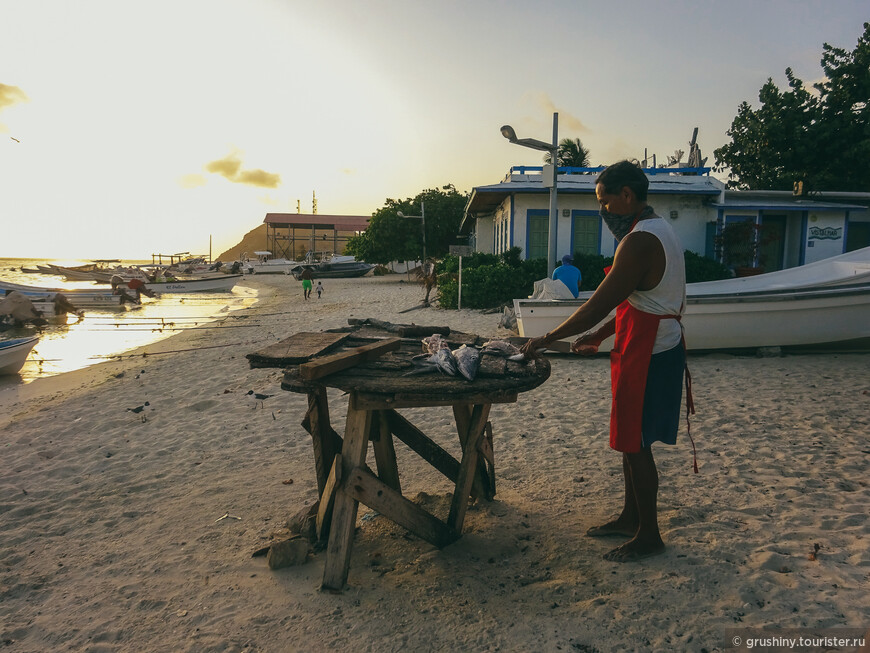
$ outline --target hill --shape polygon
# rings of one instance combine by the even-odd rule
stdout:
[[[231,262],[239,259],[246,251],[249,257],[254,258],[253,252],[267,250],[266,224],[261,224],[245,234],[241,241],[236,245],[219,255],[216,259],[225,262]]]

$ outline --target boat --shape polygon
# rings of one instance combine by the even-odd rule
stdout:
[[[245,261],[242,265],[243,270],[249,274],[290,274],[294,268],[301,264],[297,261],[290,260],[283,258],[272,258],[272,252],[268,251],[255,251],[253,255],[257,256],[257,261]],[[243,260],[247,258],[245,253]]]
[[[33,302],[53,302],[56,295],[61,294],[77,308],[92,308],[117,306],[121,304],[122,297],[115,294],[109,289],[77,289],[49,288],[19,284],[0,280],[0,293],[7,294],[12,291],[16,291],[27,297]]]
[[[319,262],[313,263],[306,263],[300,264],[292,270],[292,273],[297,280],[301,278],[301,274],[305,269],[309,269],[313,274],[314,278],[351,278],[364,276],[372,270],[376,266],[364,262],[356,261],[355,257],[351,256],[333,256]]]
[[[713,293],[688,295],[683,321],[687,350],[746,349],[770,347],[840,344],[870,339],[870,282],[803,288],[774,289],[737,293]],[[526,337],[541,336],[559,325],[590,297],[592,293],[583,293],[575,300],[515,299],[514,306],[520,335]],[[552,344],[551,350],[568,352],[573,337]],[[603,342],[598,351],[607,352],[612,348],[612,337]]]
[[[15,374],[20,370],[31,351],[40,338],[33,336],[21,338],[0,341],[0,374],[4,375]]]
[[[243,276],[239,274],[234,275],[225,275],[202,277],[193,277],[160,282],[150,282],[145,284],[146,289],[158,294],[202,292],[215,292],[230,291]]]

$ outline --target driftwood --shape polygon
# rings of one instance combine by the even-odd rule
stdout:
[[[331,351],[345,340],[349,334],[321,332],[300,332],[255,352],[246,355],[251,368],[268,367],[286,367],[303,363],[318,355]]]

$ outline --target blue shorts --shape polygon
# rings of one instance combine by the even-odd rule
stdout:
[[[642,447],[647,448],[654,442],[661,442],[672,445],[676,443],[681,411],[684,369],[685,371],[685,353],[682,343],[675,347],[652,356],[645,389],[642,422]]]

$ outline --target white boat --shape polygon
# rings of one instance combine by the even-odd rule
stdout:
[[[20,370],[32,349],[38,341],[39,337],[27,337],[0,341],[0,375],[16,374]]]
[[[0,293],[5,294],[12,291],[17,291],[29,298],[33,302],[53,302],[56,295],[60,294],[64,296],[77,308],[89,308],[117,306],[121,304],[122,297],[114,294],[109,289],[75,289],[49,288],[19,284],[4,281],[0,281]]]
[[[857,284],[828,287],[789,289],[727,294],[721,293],[689,296],[682,320],[687,348],[693,350],[737,349],[781,346],[826,345],[870,338],[870,282]],[[513,300],[520,335],[526,337],[542,336],[560,324],[588,299],[591,293],[584,293],[576,300]],[[552,344],[552,350],[567,352],[573,337]],[[599,351],[606,352],[612,348],[613,339],[609,338],[602,343]]]
[[[299,262],[282,258],[272,258],[272,252],[268,251],[255,251],[253,255],[257,256],[257,261],[248,261],[243,264],[243,269],[250,274],[290,274],[293,269],[300,265]]]
[[[145,288],[157,294],[180,293],[203,292],[215,292],[230,291],[244,275],[225,275],[180,279],[155,283],[146,283]]]

